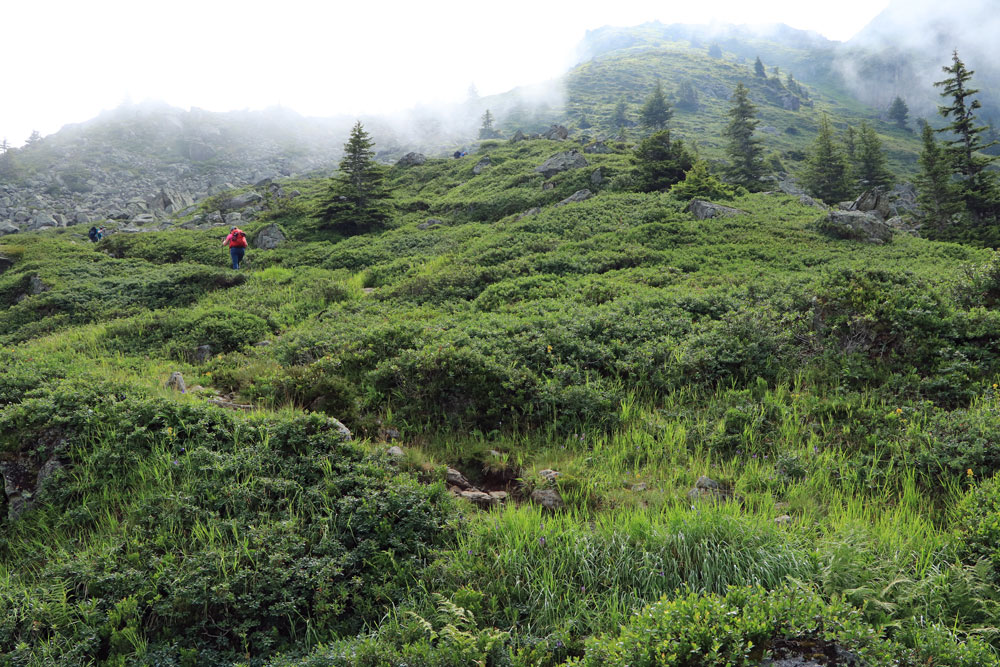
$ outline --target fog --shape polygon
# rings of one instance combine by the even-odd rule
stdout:
[[[952,65],[952,52],[957,50],[965,65],[976,72],[972,82],[974,87],[995,89],[1000,81],[1000,68],[996,65],[1000,50],[996,36],[1000,30],[1000,6],[993,0],[953,0],[945,4],[935,0],[893,0],[889,6],[868,26],[846,44],[839,56],[837,65],[852,91],[865,101],[879,108],[886,108],[898,94],[906,101],[913,116],[933,118],[942,99],[933,83],[947,78],[941,67]],[[980,96],[984,106],[980,114],[982,118],[1000,119],[999,98],[995,93],[985,92]]]
[[[300,0],[282,2],[177,0],[166,4],[131,0],[5,2],[0,10],[0,54],[4,67],[4,102],[0,107],[0,137],[19,146],[34,129],[46,136],[68,123],[82,122],[127,100],[155,99],[180,108],[197,107],[214,111],[283,107],[311,117],[397,115],[403,109],[414,109],[405,123],[431,122],[444,105],[464,105],[471,83],[485,99],[523,85],[524,103],[555,104],[557,92],[538,85],[556,78],[573,63],[576,46],[588,30],[605,25],[627,26],[657,20],[667,23],[784,23],[843,41],[858,31],[887,3],[850,0],[819,5],[792,0],[747,3],[740,0],[709,0],[699,3],[628,0],[612,3],[546,3],[512,0],[501,5],[453,0],[423,2],[316,3]],[[449,117],[436,119],[448,128]]]

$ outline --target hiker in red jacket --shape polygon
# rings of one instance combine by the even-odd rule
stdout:
[[[233,226],[229,234],[222,243],[222,247],[229,246],[232,263],[232,267],[235,271],[239,269],[247,247],[247,242],[245,233],[237,227]]]

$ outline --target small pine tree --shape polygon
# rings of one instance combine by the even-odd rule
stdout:
[[[959,186],[967,208],[977,222],[995,217],[1000,200],[995,172],[986,170],[995,157],[980,154],[988,146],[980,136],[987,128],[976,124],[975,110],[981,108],[980,101],[970,98],[980,91],[969,86],[973,72],[967,69],[955,51],[952,66],[942,68],[950,77],[933,84],[943,88],[941,96],[951,98],[951,104],[939,107],[940,115],[952,121],[938,132],[950,132],[955,138],[945,140],[945,152],[960,180]]]
[[[824,114],[821,119],[819,131],[808,158],[804,180],[804,184],[810,193],[828,203],[835,203],[850,197],[848,177],[848,164],[843,152],[834,140],[832,127],[828,117]]]
[[[672,140],[668,129],[655,133],[643,140],[635,149],[634,157],[637,167],[637,184],[640,191],[648,192],[665,190],[684,178],[686,172],[692,168],[694,159],[681,140]]]
[[[42,139],[41,135],[39,131],[33,130],[29,137],[27,139],[25,143],[26,146],[30,146],[36,143]]]
[[[657,80],[654,90],[647,99],[640,112],[640,119],[643,126],[656,130],[660,130],[664,129],[671,118],[673,114],[669,104],[666,100],[663,91],[661,82]]]
[[[493,128],[494,118],[489,109],[486,109],[482,117],[482,123],[478,135],[479,139],[486,139],[501,138],[501,134]]]
[[[727,113],[731,119],[724,132],[728,140],[726,151],[732,163],[726,170],[727,178],[751,191],[761,190],[761,179],[764,174],[762,142],[752,137],[759,122],[756,117],[756,108],[749,99],[749,90],[740,82],[736,88],[732,97],[732,106]]]
[[[320,202],[319,218],[321,226],[348,235],[368,232],[383,227],[389,218],[387,202],[389,194],[384,185],[385,171],[374,159],[374,143],[359,120],[352,129],[348,140],[344,146],[344,155],[339,164],[339,173],[332,178],[326,195]]]
[[[886,187],[892,184],[895,178],[888,168],[881,141],[876,132],[867,121],[863,121],[860,129],[855,161],[854,174],[858,183],[862,188],[879,187]]]
[[[934,138],[934,130],[924,121],[921,128],[922,149],[919,159],[920,172],[915,179],[918,195],[917,200],[923,213],[931,224],[939,228],[948,224],[953,216],[963,210],[960,194],[952,181],[951,166],[941,147]]]
[[[723,53],[722,50],[716,42],[710,45],[708,51],[708,55],[713,58],[717,58],[718,59],[723,57]]]
[[[699,102],[697,92],[693,84],[690,80],[685,80],[679,86],[677,94],[677,107],[692,111],[696,111],[699,107]]]
[[[685,174],[684,180],[677,183],[671,187],[669,192],[670,196],[680,200],[702,199],[713,200],[729,200],[735,196],[735,189],[721,181],[709,171],[707,163],[699,158]]]
[[[756,59],[754,66],[755,75],[759,78],[766,78],[766,71],[764,66],[758,55]]]
[[[900,129],[909,129],[907,123],[909,110],[904,100],[897,95],[890,105],[887,112],[888,118],[897,125]]]

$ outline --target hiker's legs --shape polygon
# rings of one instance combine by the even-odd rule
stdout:
[[[243,258],[245,252],[245,248],[240,247],[236,248],[230,248],[231,257],[232,263],[232,268],[237,271],[240,267],[240,264]]]

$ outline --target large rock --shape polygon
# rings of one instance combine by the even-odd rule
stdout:
[[[172,372],[166,383],[166,387],[182,393],[186,393],[186,385],[182,373],[176,371]]]
[[[695,199],[690,202],[686,210],[694,215],[695,219],[702,220],[719,217],[730,217],[747,214],[742,210],[702,200]]]
[[[876,216],[869,213],[858,211],[841,211],[835,210],[819,221],[818,226],[819,230],[836,238],[859,241],[879,245],[890,242],[893,235],[892,227]]]
[[[526,140],[527,138],[523,131],[519,129],[515,133],[510,139],[510,143],[515,143]]]
[[[890,218],[893,214],[893,208],[890,203],[889,196],[883,188],[876,187],[867,190],[860,195],[850,206],[847,210],[866,212],[870,213],[883,220]]]
[[[252,242],[255,248],[267,250],[274,249],[286,241],[286,237],[277,224],[272,223],[258,232]]]
[[[216,151],[205,143],[197,141],[189,141],[186,147],[188,158],[194,161],[203,161],[211,159],[216,156]]]
[[[410,152],[401,157],[396,164],[401,167],[407,167],[423,165],[426,161],[427,158],[422,153]]]
[[[573,203],[581,202],[588,199],[593,195],[589,189],[584,189],[576,192],[574,194],[559,202],[554,206],[558,207],[563,206]]]
[[[464,490],[472,489],[473,487],[460,471],[449,467],[446,472],[446,480],[449,485],[452,485]]]
[[[146,201],[150,209],[162,211],[166,213],[176,213],[192,205],[194,202],[190,195],[173,188],[164,187]]]
[[[220,210],[225,211],[239,209],[258,204],[263,201],[263,197],[258,193],[252,191],[227,199],[220,204]]]
[[[535,168],[535,171],[542,174],[547,179],[557,174],[567,170],[585,167],[589,164],[584,156],[575,150],[556,153],[548,159],[541,165]]]
[[[531,495],[531,500],[535,503],[550,511],[557,511],[563,509],[565,505],[561,495],[555,489],[535,489]]]
[[[555,124],[546,132],[541,135],[543,139],[556,140],[564,140],[568,138],[569,133],[568,129],[561,125]]]
[[[50,212],[38,211],[32,218],[28,226],[28,231],[35,231],[46,228],[58,227],[58,223],[54,218]]]
[[[20,231],[20,228],[12,223],[8,222],[0,222],[0,237],[21,232]]]
[[[2,274],[12,267],[14,264],[14,260],[4,255],[0,255],[0,274]]]

